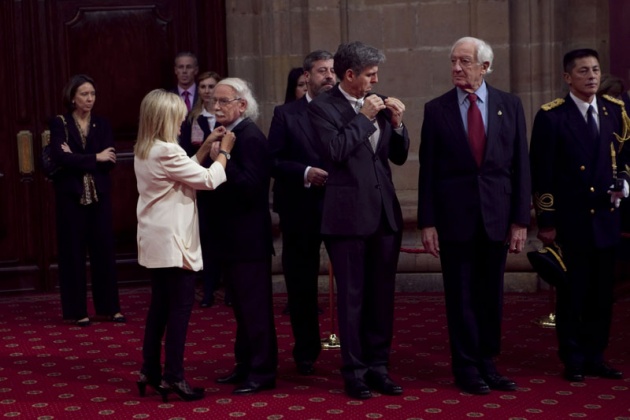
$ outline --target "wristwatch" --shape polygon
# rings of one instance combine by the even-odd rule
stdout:
[[[230,161],[231,156],[232,155],[228,152],[224,150],[220,150],[219,153],[224,155],[228,161],[229,159]]]

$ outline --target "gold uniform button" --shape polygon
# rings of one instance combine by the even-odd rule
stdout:
[[[590,187],[590,191],[593,192],[595,191],[594,187]]]
[[[586,169],[584,165],[582,165],[581,167],[580,165],[580,170],[583,171]]]
[[[614,212],[615,210],[614,206],[613,208],[612,206],[610,209],[611,212]]]
[[[591,214],[595,214],[595,210],[593,209],[591,209],[590,212]]]

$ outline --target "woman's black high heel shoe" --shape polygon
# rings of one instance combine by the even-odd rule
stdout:
[[[184,380],[174,383],[168,384],[163,381],[160,387],[163,391],[162,396],[163,402],[167,402],[168,398],[167,393],[171,391],[178,395],[178,397],[184,401],[193,401],[202,399],[204,397],[205,389],[200,387],[191,388],[191,387],[186,380]]]
[[[147,376],[141,373],[137,382],[136,381],[140,397],[144,397],[146,394],[146,390],[147,386],[152,388],[161,395],[163,394],[163,390],[161,386],[159,381],[151,381]]]

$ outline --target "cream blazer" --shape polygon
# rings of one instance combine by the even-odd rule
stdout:
[[[216,162],[206,169],[198,163],[195,157],[189,158],[184,150],[177,144],[157,141],[151,150],[147,159],[143,160],[135,156],[134,167],[139,195],[137,206],[137,226],[138,260],[139,264],[148,268],[178,267],[195,271],[201,270],[203,266],[199,234],[198,218],[196,202],[196,189],[211,190],[227,180],[223,166]]]

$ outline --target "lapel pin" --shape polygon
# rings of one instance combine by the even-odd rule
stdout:
[[[502,116],[502,112],[500,109],[498,112],[499,117],[500,116]]]

